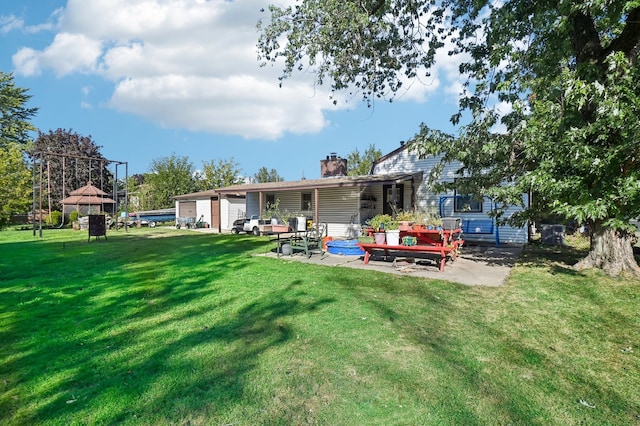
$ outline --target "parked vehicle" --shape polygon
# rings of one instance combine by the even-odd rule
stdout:
[[[245,232],[244,227],[245,221],[248,219],[243,218],[242,219],[238,219],[234,221],[231,229],[231,233],[235,234],[239,234],[241,232]]]
[[[267,232],[271,230],[271,220],[263,219],[259,219],[259,216],[253,215],[249,218],[244,218],[235,220],[231,229],[232,234],[238,234],[239,232],[243,232],[250,233],[254,235],[259,236],[263,232]]]
[[[174,222],[175,224],[176,219],[175,212],[175,208],[168,208],[170,209],[151,210],[147,211],[129,212],[129,220],[142,225],[147,225],[152,228],[157,226],[158,223],[165,222]]]

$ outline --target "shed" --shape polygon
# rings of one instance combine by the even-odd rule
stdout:
[[[174,196],[176,211],[176,217],[193,217],[196,221],[201,219],[209,224],[212,229],[220,232],[225,231],[229,231],[232,227],[234,221],[240,217],[244,217],[245,211],[245,195],[243,192],[235,193],[219,194],[215,188],[210,190]]]

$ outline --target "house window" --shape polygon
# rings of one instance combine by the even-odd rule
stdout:
[[[276,200],[275,195],[276,194],[267,194],[266,197],[266,204],[265,208],[268,209],[275,205]]]
[[[302,193],[302,197],[301,210],[306,211],[312,210],[312,194],[310,193]]]
[[[478,199],[471,195],[462,195],[456,194],[454,208],[454,212],[465,213],[482,213],[482,199]]]

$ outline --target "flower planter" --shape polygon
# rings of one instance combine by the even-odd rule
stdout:
[[[375,242],[375,238],[372,236],[359,236],[358,238],[358,242],[361,243],[368,244],[372,244]]]
[[[378,233],[374,233],[374,239],[376,244],[385,244],[386,233],[380,232]]]
[[[386,232],[386,240],[388,245],[392,245],[395,246],[399,245],[400,241],[400,230],[389,230],[387,231]]]
[[[408,221],[399,221],[398,224],[398,229],[401,231],[408,231],[412,229],[412,222]]]
[[[272,232],[288,232],[289,230],[289,226],[287,225],[273,224],[275,225],[271,225],[272,229]]]

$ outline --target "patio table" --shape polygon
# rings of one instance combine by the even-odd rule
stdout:
[[[453,230],[431,230],[426,229],[422,230],[400,231],[401,238],[404,236],[412,236],[416,237],[417,245],[397,245],[379,244],[359,243],[358,245],[365,251],[364,264],[368,264],[372,252],[377,251],[383,251],[387,256],[391,252],[395,255],[403,255],[408,258],[413,253],[433,254],[440,255],[439,264],[439,271],[444,271],[446,260],[450,257],[453,261],[457,257],[458,251],[464,242],[461,237],[463,231],[459,229]]]

